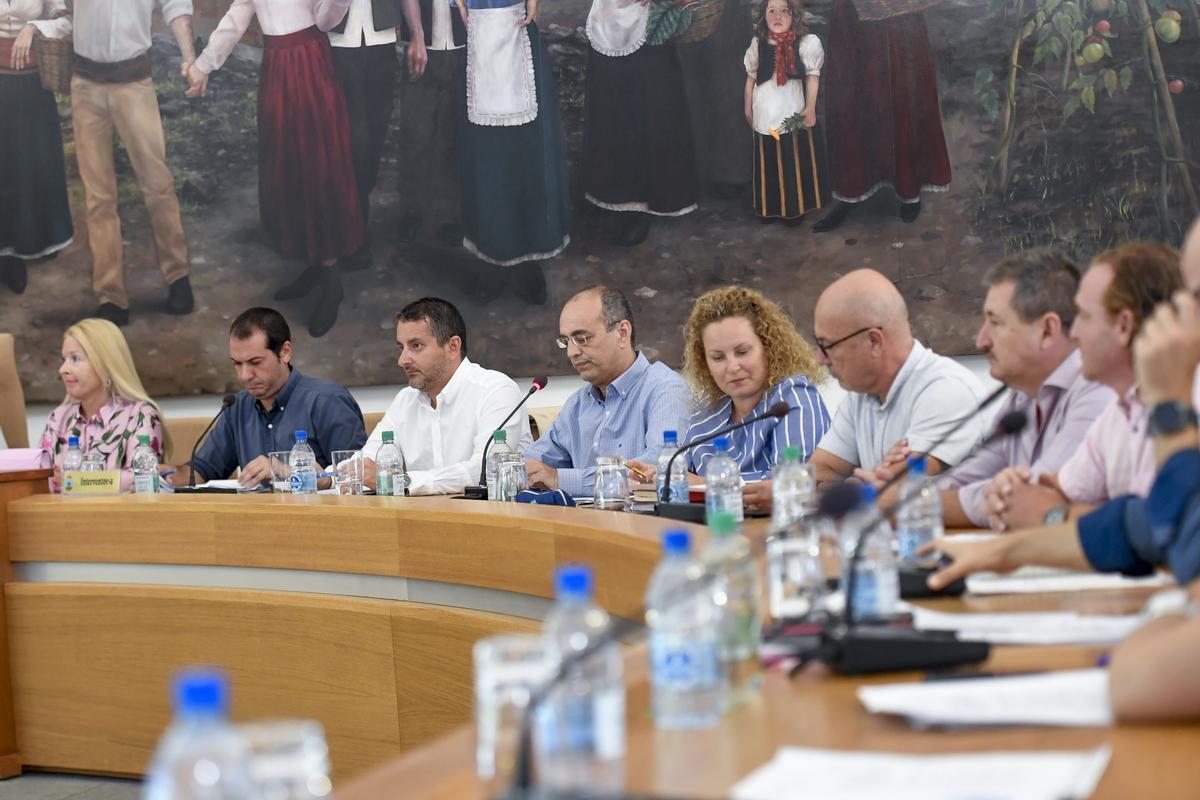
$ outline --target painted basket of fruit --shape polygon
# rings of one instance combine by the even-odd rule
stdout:
[[[672,39],[680,43],[689,43],[702,41],[712,34],[716,27],[724,6],[724,0],[659,0],[651,4],[649,19],[647,25],[647,45],[660,45]]]
[[[918,13],[940,4],[944,0],[853,0],[856,9],[860,20],[869,21],[877,21],[914,13]]]

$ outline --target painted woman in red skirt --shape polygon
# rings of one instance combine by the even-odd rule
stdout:
[[[363,243],[364,233],[352,157],[348,118],[326,31],[336,26],[345,16],[352,0],[234,0],[201,54],[188,70],[189,97],[205,93],[209,74],[223,64],[256,15],[264,35],[258,104],[259,170],[259,202],[261,223],[269,241],[284,257],[305,260],[310,267],[276,293],[276,299],[293,299],[312,294],[308,323],[311,336],[321,337],[335,324],[343,290],[336,259],[353,254]]]

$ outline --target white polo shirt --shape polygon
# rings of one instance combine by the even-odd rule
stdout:
[[[437,399],[437,407],[433,407],[427,394],[413,387],[406,387],[400,391],[363,447],[363,455],[374,460],[382,440],[383,431],[392,430],[404,457],[411,481],[410,492],[416,495],[451,494],[478,482],[484,447],[502,421],[521,399],[522,393],[512,379],[500,372],[485,369],[465,357]],[[517,412],[505,427],[508,445],[518,453],[533,443],[527,415],[523,410]]]
[[[818,448],[859,467],[872,468],[881,462],[885,453],[901,439],[907,439],[912,452],[929,454],[950,466],[962,461],[985,436],[988,414],[978,415],[932,453],[927,449],[964,416],[973,413],[986,395],[983,386],[967,367],[933,352],[915,340],[913,348],[894,380],[886,398],[881,401],[873,395],[849,392],[838,408],[831,426],[819,443]]]

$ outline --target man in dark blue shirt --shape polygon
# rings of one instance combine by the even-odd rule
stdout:
[[[296,430],[304,430],[320,467],[329,465],[333,451],[361,449],[367,437],[360,407],[345,387],[306,376],[291,366],[293,354],[289,325],[280,313],[270,308],[252,308],[241,314],[230,327],[230,357],[244,390],[237,395],[234,404],[222,414],[209,437],[204,441],[193,461],[197,482],[228,477],[239,466],[242,486],[252,486],[271,479],[269,452],[289,450],[294,443]],[[188,485],[189,466],[180,466],[172,477],[175,485]]]

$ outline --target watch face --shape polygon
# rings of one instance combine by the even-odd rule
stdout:
[[[1152,410],[1149,419],[1149,432],[1153,435],[1171,435],[1177,433],[1185,428],[1196,424],[1196,411],[1187,405],[1174,400],[1157,404]]]
[[[1044,524],[1050,525],[1062,523],[1067,519],[1070,509],[1066,506],[1057,506],[1047,511],[1043,519]]]

